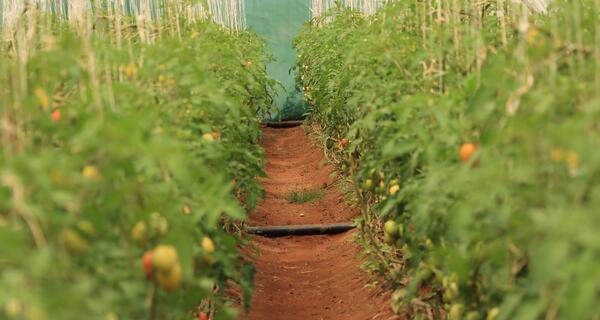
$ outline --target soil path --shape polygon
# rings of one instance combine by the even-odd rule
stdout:
[[[248,319],[255,320],[285,320],[330,319],[341,320],[388,319],[390,315],[388,308],[388,299],[365,287],[367,276],[360,268],[359,249],[352,241],[352,231],[338,235],[271,238],[255,237],[251,240],[260,254],[252,260],[256,268],[255,287]],[[266,192],[266,198],[249,217],[249,225],[256,226],[348,222],[359,213],[346,205],[342,194],[332,183],[332,168],[325,163],[322,151],[310,142],[302,127],[285,129],[265,128],[263,145],[267,156],[266,169],[268,177],[261,180]],[[289,204],[285,198],[287,192],[303,188],[312,189],[322,188],[326,193],[320,200],[301,204]]]

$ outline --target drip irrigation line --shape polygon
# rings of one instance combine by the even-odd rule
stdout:
[[[294,127],[302,125],[304,121],[302,120],[294,120],[290,121],[268,121],[263,123],[265,126],[273,128],[287,128]]]
[[[322,224],[296,225],[278,226],[248,227],[246,229],[248,233],[268,237],[296,236],[313,235],[321,235],[341,233],[352,229],[356,227],[355,223],[349,222],[344,223]]]

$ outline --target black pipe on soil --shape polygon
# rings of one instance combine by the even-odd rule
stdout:
[[[275,128],[287,128],[299,126],[303,124],[303,120],[294,120],[290,121],[269,121],[262,123],[268,127]]]
[[[300,225],[278,226],[252,227],[246,227],[247,233],[268,237],[278,237],[296,235],[294,236],[303,235],[320,235],[341,233],[352,229],[356,227],[354,223],[336,223],[332,224],[322,224]]]

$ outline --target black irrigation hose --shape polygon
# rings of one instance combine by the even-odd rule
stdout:
[[[321,224],[301,225],[276,226],[254,227],[246,227],[247,233],[268,237],[276,237],[296,235],[314,235],[335,234],[344,232],[352,229],[357,226],[353,223],[348,222],[348,223]]]
[[[290,121],[269,121],[262,123],[268,127],[275,128],[287,128],[299,126],[303,124],[303,120],[294,120]]]

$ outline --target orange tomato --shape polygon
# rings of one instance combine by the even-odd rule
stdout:
[[[477,144],[469,143],[465,143],[461,146],[459,154],[460,156],[460,160],[465,163],[469,161],[478,148]]]
[[[208,320],[209,318],[208,319],[208,314],[205,312],[200,312],[198,315],[198,320]]]
[[[56,122],[60,121],[61,117],[61,113],[60,109],[56,109],[51,113],[51,117],[52,121]]]

